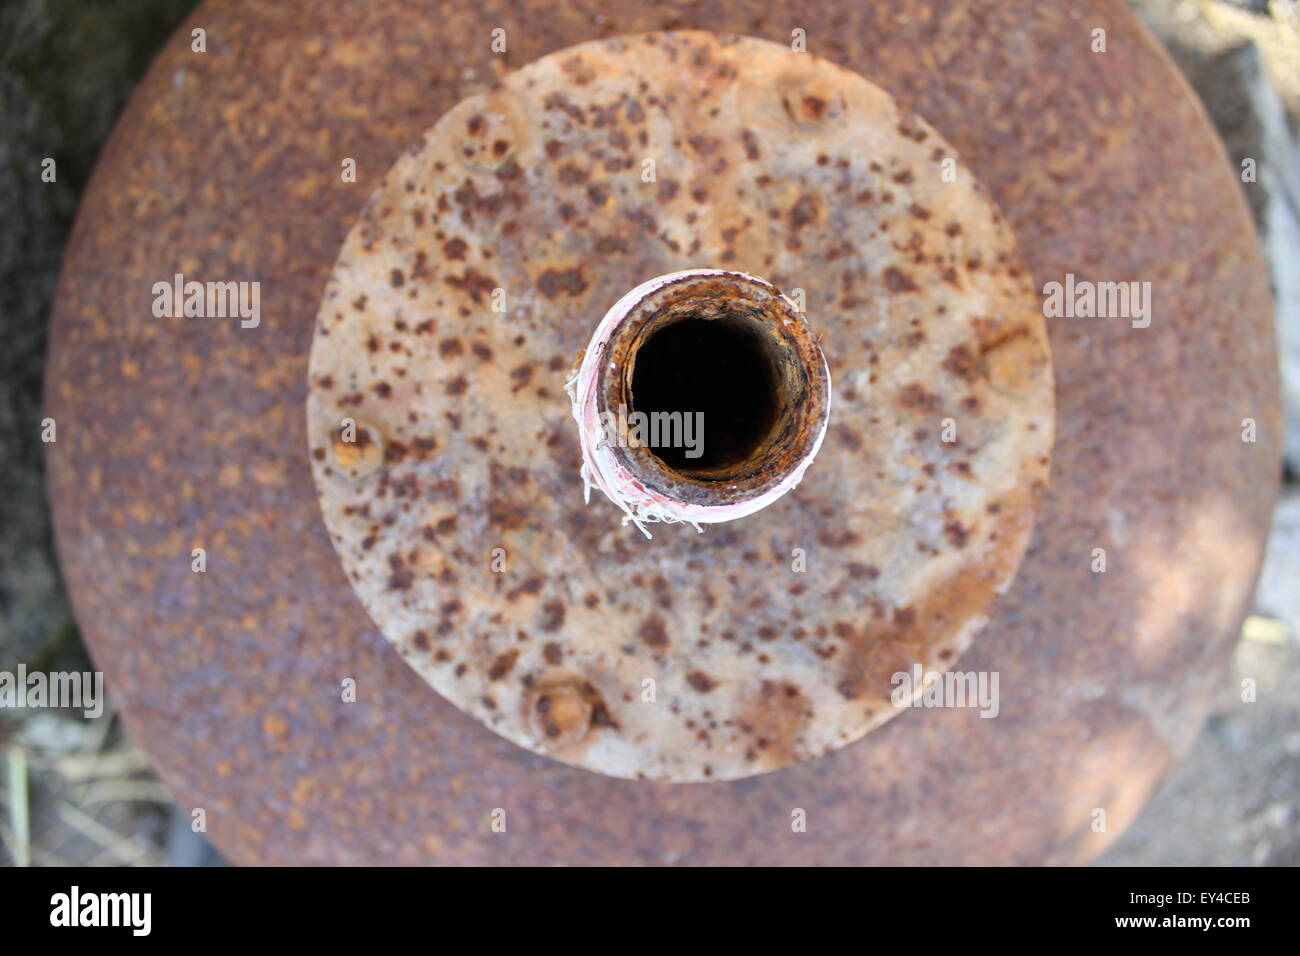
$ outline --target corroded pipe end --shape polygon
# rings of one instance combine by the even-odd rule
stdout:
[[[587,348],[571,388],[582,443],[584,480],[597,486],[636,521],[723,522],[743,517],[771,504],[797,485],[824,439],[830,411],[830,374],[814,333],[794,302],[766,281],[743,273],[694,269],[662,276],[638,285],[608,311]]]

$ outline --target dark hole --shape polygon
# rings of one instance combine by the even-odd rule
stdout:
[[[772,431],[777,411],[777,377],[773,362],[760,334],[752,325],[740,320],[686,318],[658,330],[637,350],[629,411],[651,414],[658,412],[703,413],[702,430],[697,426],[687,433],[683,417],[682,429],[659,427],[659,446],[650,448],[668,467],[693,472],[726,468],[750,457]],[[694,448],[683,447],[689,433]],[[655,440],[647,425],[646,443]],[[687,457],[698,449],[699,457]]]

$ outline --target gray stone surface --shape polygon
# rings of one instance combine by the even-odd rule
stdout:
[[[1225,674],[1219,700],[1202,734],[1137,820],[1100,861],[1105,865],[1300,865],[1300,650],[1294,638],[1300,618],[1291,616],[1290,635],[1282,644],[1245,639],[1238,647],[1230,674]],[[1296,574],[1300,574],[1299,528],[1292,528],[1286,565],[1292,576],[1287,603],[1294,603]],[[1246,678],[1255,681],[1255,701],[1242,701],[1242,683]],[[1300,499],[1291,498],[1291,522],[1300,518]]]

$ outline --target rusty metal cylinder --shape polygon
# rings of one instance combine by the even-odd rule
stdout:
[[[762,4],[496,5],[295,0],[275,5],[203,5],[161,54],[106,146],[69,243],[52,329],[45,402],[60,431],[47,457],[58,545],[80,624],[134,734],[184,807],[203,807],[217,848],[244,863],[998,863],[1091,861],[1125,828],[1200,727],[1253,589],[1279,471],[1280,426],[1269,284],[1239,185],[1193,94],[1121,0],[1055,4],[958,0]],[[187,308],[189,283],[257,288],[257,316]],[[647,447],[621,413],[683,413],[672,447]],[[1090,287],[1136,290],[1123,315],[1076,308]],[[968,677],[978,705],[944,706],[954,676]],[[159,282],[175,309],[150,309]],[[700,412],[702,445],[683,429]]]

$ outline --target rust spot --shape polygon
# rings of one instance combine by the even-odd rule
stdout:
[[[638,631],[639,638],[648,646],[657,649],[664,649],[670,644],[663,619],[657,615],[652,615],[643,621]]]
[[[883,277],[886,287],[892,292],[916,292],[918,287],[910,275],[893,266],[889,266],[884,270]]]
[[[516,392],[527,386],[533,377],[534,371],[532,364],[524,364],[513,369],[510,374],[512,381],[512,392]]]
[[[506,598],[510,601],[514,601],[520,596],[525,594],[532,595],[539,593],[544,583],[544,579],[539,576],[535,575],[528,578],[518,586],[507,591]]]
[[[857,562],[853,562],[848,565],[848,572],[851,577],[856,578],[865,578],[870,580],[874,580],[880,576],[880,570],[873,565]]]
[[[973,381],[983,373],[985,363],[982,358],[966,344],[961,344],[952,348],[942,364],[942,368],[949,373],[964,381]]]
[[[707,693],[712,690],[717,686],[717,682],[704,672],[697,670],[687,675],[687,680],[692,688],[701,693]]]
[[[588,285],[583,275],[581,267],[576,267],[565,270],[547,269],[538,279],[538,286],[546,298],[551,299],[555,298],[562,293],[572,297],[577,296],[586,291]]]
[[[789,226],[795,232],[807,225],[816,221],[818,217],[818,210],[816,198],[809,194],[803,194],[791,208],[789,214]]]
[[[462,276],[449,276],[444,280],[448,285],[467,292],[476,304],[481,304],[485,296],[489,296],[497,286],[494,280],[473,268],[468,268]]]
[[[583,183],[587,180],[589,175],[586,170],[572,163],[567,163],[558,169],[557,174],[559,181],[565,185],[575,185]]]
[[[552,632],[558,629],[563,625],[566,615],[566,607],[563,601],[554,599],[545,603],[542,608],[543,616],[540,626],[543,631]]]
[[[926,390],[924,386],[919,383],[911,383],[901,388],[898,394],[898,401],[901,407],[907,408],[933,410],[938,408],[942,402],[939,396]]]
[[[488,679],[495,682],[506,676],[513,668],[519,655],[518,650],[512,649],[497,656],[493,661],[488,671]]]
[[[391,590],[404,591],[410,589],[414,581],[414,574],[406,565],[403,557],[398,554],[389,555],[390,575],[387,582],[387,587]]]

